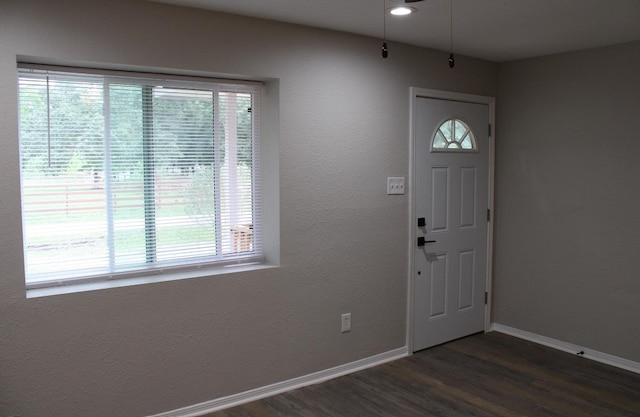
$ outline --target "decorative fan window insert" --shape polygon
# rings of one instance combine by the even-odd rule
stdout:
[[[432,143],[432,150],[437,151],[476,151],[477,149],[476,141],[472,131],[466,123],[458,119],[449,119],[441,124],[434,136]]]

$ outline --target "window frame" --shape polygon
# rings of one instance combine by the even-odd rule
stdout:
[[[467,122],[460,118],[456,117],[451,117],[439,123],[431,139],[430,150],[433,153],[473,153],[478,152],[478,143],[475,137],[475,134]],[[462,137],[458,141],[455,137],[455,124],[460,123],[466,130]],[[442,129],[447,123],[452,123],[453,129],[451,138],[446,137]],[[435,146],[437,134],[440,134],[446,143],[446,147],[437,147]],[[467,137],[471,143],[472,148],[463,148],[461,143],[465,141]],[[455,143],[460,147],[450,147],[450,145]]]
[[[97,274],[72,274],[68,277],[39,280],[28,280],[27,271],[27,252],[26,223],[23,200],[23,177],[22,150],[20,154],[21,202],[23,230],[23,250],[25,265],[25,284],[27,291],[47,289],[118,281],[125,285],[140,282],[134,281],[143,278],[143,282],[155,282],[181,278],[231,272],[230,266],[236,271],[259,268],[266,265],[262,239],[262,222],[261,189],[259,116],[260,112],[260,93],[263,83],[259,81],[233,80],[220,78],[166,74],[150,72],[137,72],[58,66],[24,63],[18,62],[18,79],[21,71],[48,71],[54,73],[70,73],[76,75],[100,76],[110,83],[129,82],[137,79],[141,85],[147,85],[146,81],[179,88],[187,83],[191,86],[201,85],[207,89],[214,85],[219,87],[215,95],[214,110],[217,119],[219,92],[251,91],[253,101],[251,106],[252,158],[252,174],[251,178],[252,196],[257,202],[254,208],[252,229],[254,242],[254,252],[231,255],[219,252],[212,261],[211,256],[191,258],[184,262],[155,263],[148,268],[142,267],[130,268],[122,272],[114,271]],[[214,170],[219,170],[219,163],[217,154]],[[217,203],[219,205],[220,193],[214,192]],[[109,165],[105,158],[105,176]],[[109,135],[105,133],[102,138],[107,141]],[[215,175],[216,181],[219,181],[219,175]],[[218,130],[218,126],[214,126],[214,131]],[[105,189],[105,197],[109,192]],[[22,149],[22,139],[19,145]]]

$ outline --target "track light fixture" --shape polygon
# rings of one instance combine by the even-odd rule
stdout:
[[[452,70],[455,66],[455,59],[453,51],[453,0],[450,0],[450,53],[448,59],[448,65]],[[383,41],[381,50],[381,54],[383,58],[388,58],[389,53],[386,36],[386,15],[387,13],[386,0],[383,0]],[[390,11],[394,14],[393,10],[398,10],[402,9],[408,11],[404,13],[399,13],[400,15],[405,14],[409,14],[415,11],[415,9],[408,7],[397,7]],[[404,3],[414,3],[419,2],[424,0],[405,0]]]
[[[450,54],[448,60],[448,64],[451,69],[455,67],[455,60],[453,52],[453,0],[450,0]]]
[[[382,57],[386,59],[388,56],[388,47],[386,41],[386,0],[383,0],[383,40],[382,49],[381,51]]]

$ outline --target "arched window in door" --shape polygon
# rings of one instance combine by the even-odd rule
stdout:
[[[473,152],[477,151],[477,146],[475,138],[469,126],[461,120],[457,119],[449,119],[442,123],[437,130],[432,141],[432,151],[441,152]]]

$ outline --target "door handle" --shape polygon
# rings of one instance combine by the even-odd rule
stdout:
[[[421,247],[428,243],[436,243],[436,241],[434,240],[425,240],[425,238],[423,237],[418,237],[417,240],[417,246],[420,247]]]

